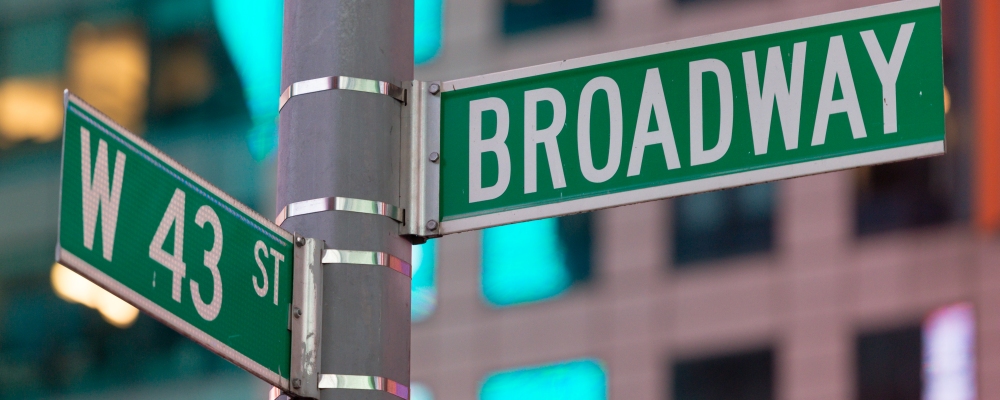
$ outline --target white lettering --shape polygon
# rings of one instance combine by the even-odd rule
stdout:
[[[596,77],[589,81],[584,87],[581,94],[578,118],[578,149],[581,171],[586,179],[591,182],[598,183],[607,181],[617,172],[621,161],[623,122],[620,90],[616,82],[608,77]],[[608,161],[604,168],[598,169],[594,166],[591,147],[591,111],[594,94],[599,90],[603,90],[607,94],[609,107],[610,139]]]
[[[83,226],[84,246],[91,251],[93,246],[97,218],[99,211],[101,215],[102,243],[102,255],[108,262],[112,260],[113,251],[126,156],[120,151],[116,151],[113,180],[109,183],[108,168],[108,146],[104,140],[99,140],[96,160],[93,166],[93,175],[91,175],[91,151],[90,132],[85,128],[81,127],[81,155],[82,189]]]
[[[274,295],[273,297],[274,305],[278,305],[278,299],[279,277],[279,272],[280,262],[284,261],[284,257],[281,253],[276,250],[272,248],[270,249],[270,253],[275,260],[274,279]]]
[[[743,53],[749,108],[755,155],[767,154],[773,110],[773,103],[777,105],[786,150],[792,150],[798,147],[806,49],[806,42],[794,43],[793,49],[790,85],[787,81],[780,46],[769,47],[765,66],[763,90],[760,85],[755,51],[748,51]]]
[[[267,272],[260,257],[260,253],[263,252],[266,259],[267,255],[267,247],[263,241],[259,240],[255,243],[254,252],[255,260],[261,272],[263,284],[259,286],[257,276],[252,276],[252,279],[255,291],[259,297],[264,297],[268,291],[268,283]]]
[[[149,248],[149,257],[172,271],[172,298],[177,302],[181,301],[182,280],[186,273],[186,265],[183,260],[185,193],[179,189],[176,189],[159,224]],[[173,255],[163,250],[163,245],[172,226],[174,230],[174,236]]]
[[[550,88],[525,91],[524,147],[524,193],[533,193],[537,191],[537,144],[544,144],[551,177],[554,188],[565,188],[566,184],[556,136],[561,132],[566,120],[566,106],[564,98],[557,90]],[[537,113],[538,103],[543,101],[548,102],[553,106],[553,120],[549,127],[542,129],[538,129]]]
[[[847,113],[854,139],[863,138],[867,136],[853,79],[842,36],[833,36],[830,41],[820,93],[816,119],[811,146],[824,145],[828,127],[829,117],[834,114]],[[834,85],[839,80],[844,98],[833,101]]]
[[[207,305],[203,300],[200,294],[198,283],[192,279],[189,283],[192,297],[196,310],[201,317],[207,321],[213,321],[219,314],[223,297],[221,276],[218,267],[222,252],[223,240],[223,233],[220,220],[215,211],[208,204],[200,207],[196,214],[195,222],[201,228],[207,223],[212,227],[214,239],[212,248],[204,252],[204,265],[210,270],[213,280],[213,292],[212,299]]]
[[[861,35],[876,71],[882,84],[884,133],[888,134],[897,132],[896,84],[901,67],[914,27],[915,23],[902,24],[891,55],[888,62],[873,30],[862,31]]]
[[[647,146],[657,144],[661,145],[668,170],[680,168],[680,164],[674,136],[666,102],[660,75],[658,68],[647,69],[640,103],[639,110],[627,174],[627,176],[635,176],[640,174],[644,152]],[[655,110],[657,130],[649,131],[649,123]]]
[[[691,138],[690,142],[691,154],[691,166],[711,163],[721,159],[729,149],[732,140],[733,120],[733,97],[731,77],[727,66],[721,61],[717,59],[707,59],[691,62],[689,66],[690,98],[690,110]],[[720,129],[718,142],[713,149],[704,149],[703,92],[702,77],[705,72],[710,72],[718,76],[720,101]]]
[[[506,104],[500,99],[495,97],[470,101],[469,182],[469,202],[471,203],[494,199],[502,195],[509,185],[511,170],[511,164],[509,151],[505,143],[509,129],[509,112]],[[482,187],[482,154],[491,152],[497,155],[498,163],[498,181],[491,187]],[[497,114],[497,126],[495,135],[489,139],[482,139],[482,114],[488,110],[493,111]]]

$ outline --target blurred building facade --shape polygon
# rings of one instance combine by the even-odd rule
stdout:
[[[981,151],[984,108],[977,76],[998,73],[982,63],[978,25],[990,0],[944,0],[945,80],[950,98],[947,156],[821,175],[455,235],[416,248],[413,297],[412,376],[415,399],[837,399],[881,400],[940,399],[934,393],[967,394],[953,399],[1000,398],[1000,245],[989,229],[994,223],[982,210],[1000,210],[1000,199],[988,195],[1000,186],[1000,168],[983,167],[982,154],[1000,154]],[[59,126],[47,123],[61,114],[60,87],[70,88],[223,190],[267,216],[274,216],[274,167],[266,148],[237,56],[232,57],[211,0],[0,0],[0,398],[265,398],[264,384],[144,315],[117,328],[101,312],[57,292],[51,251],[55,247],[59,175]],[[418,80],[453,79],[876,4],[879,0],[416,0]]]
[[[981,172],[976,110],[978,48],[977,15],[983,1],[943,1],[945,78],[949,99],[947,156],[833,173],[594,212],[585,224],[590,246],[561,250],[578,258],[562,265],[583,278],[567,280],[555,290],[529,288],[538,278],[540,263],[521,265],[526,271],[509,273],[506,286],[495,277],[501,253],[531,260],[531,238],[517,243],[494,243],[495,229],[438,239],[437,306],[433,314],[413,327],[412,379],[426,384],[436,398],[602,398],[606,397],[539,395],[536,380],[548,373],[550,382],[577,382],[560,386],[566,394],[589,370],[569,367],[584,361],[599,364],[608,399],[860,399],[1000,399],[1000,296],[1000,242],[981,228],[977,193],[994,184],[1000,169]],[[418,80],[447,80],[876,4],[878,0],[507,0],[446,3],[444,44],[435,62],[417,68]],[[498,301],[496,292],[507,292],[521,301]],[[582,266],[578,253],[587,251],[590,260]]]

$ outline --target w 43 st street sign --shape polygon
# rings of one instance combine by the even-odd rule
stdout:
[[[169,326],[270,383],[288,389],[291,334],[289,324],[292,284],[293,236],[241,204],[67,92],[60,206],[57,260]]]
[[[907,0],[872,7],[442,83],[440,99],[440,162],[439,235],[448,233],[861,166],[940,154],[945,150],[940,6],[937,0]]]

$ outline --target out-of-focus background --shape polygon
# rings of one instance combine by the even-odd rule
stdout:
[[[961,400],[1000,398],[1000,157],[1000,5],[993,0],[943,0],[948,155],[803,178],[449,236],[414,248],[412,364],[413,399],[563,399],[768,400],[772,399]],[[69,89],[264,216],[274,217],[276,118],[280,66],[281,0],[0,0],[0,399],[264,399],[268,388],[256,379],[53,262],[56,234],[63,87]],[[415,55],[417,79],[451,79],[870,5],[879,0],[415,0]]]

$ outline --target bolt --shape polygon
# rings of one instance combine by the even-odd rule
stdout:
[[[433,83],[429,85],[429,92],[433,95],[437,95],[440,91],[440,85],[437,83]]]
[[[302,383],[301,379],[297,378],[296,378],[292,380],[292,387],[296,389],[300,389],[302,387]]]
[[[433,220],[428,220],[426,224],[427,229],[428,229],[432,231],[437,229],[438,227],[438,223],[437,221],[432,219]]]
[[[302,311],[300,308],[296,307],[295,307],[293,311],[293,316],[296,318],[300,318],[302,315]]]
[[[431,152],[429,155],[429,160],[434,163],[438,162],[440,158],[440,157],[439,153],[435,152]]]
[[[305,238],[302,236],[296,236],[295,239],[295,244],[300,247],[305,245]]]

